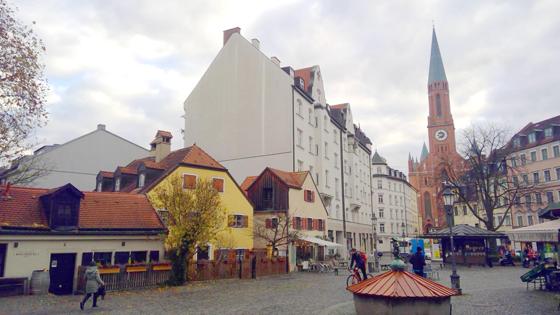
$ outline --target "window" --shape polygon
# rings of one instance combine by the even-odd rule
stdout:
[[[525,204],[528,206],[530,206],[531,202],[531,195],[526,195],[525,198]]]
[[[229,227],[236,228],[244,228],[248,227],[248,216],[244,215],[230,215],[228,220],[229,222]]]
[[[119,265],[124,265],[129,263],[130,253],[131,252],[115,252],[114,257],[114,264]]]
[[[463,207],[463,215],[467,215],[467,207],[465,204]]]
[[[151,250],[149,254],[150,261],[151,263],[155,263],[159,262],[159,258],[160,252],[156,250]]]
[[[549,204],[554,202],[553,192],[552,191],[548,191],[547,193],[546,191],[547,201]]]
[[[548,158],[548,150],[545,148],[541,150],[542,161],[543,160],[547,160]]]
[[[532,151],[530,154],[531,158],[532,163],[533,162],[537,161],[537,158],[536,151]]]
[[[526,174],[524,174],[522,175],[524,184],[526,184],[526,186],[529,182],[528,175]]]
[[[338,133],[336,129],[333,129],[333,139],[335,144],[338,144]]]
[[[335,196],[338,201],[340,197],[340,190],[339,179],[337,178],[335,178]]]
[[[517,226],[523,226],[523,217],[520,215],[518,215],[517,218]]]
[[[196,259],[199,260],[209,260],[209,246],[197,246],[196,249]]]
[[[521,162],[522,165],[526,165],[526,155],[524,154],[520,154],[520,158]]]
[[[302,140],[303,134],[302,130],[298,129],[297,130],[297,146],[302,147]]]
[[[557,146],[553,146],[553,154],[555,158],[560,157],[560,146],[556,145]]]
[[[518,177],[514,175],[515,176],[512,176],[513,183],[516,187],[517,186],[519,185],[518,181]]]
[[[114,189],[116,192],[120,191],[120,177],[117,177],[115,180],[115,185]]]
[[[507,215],[505,218],[504,223],[505,225],[510,226],[511,226],[511,219],[510,215]]]
[[[379,229],[380,231],[380,233],[385,233],[385,225],[384,223],[380,223]]]
[[[263,188],[263,208],[266,209],[272,209],[273,207],[273,189],[271,188]]]
[[[544,178],[545,182],[547,182],[551,181],[551,177],[550,170],[545,170],[544,173]]]
[[[326,132],[327,128],[326,130],[327,126],[327,116],[325,115],[323,120],[324,120],[323,124],[323,128],[324,128]]]
[[[378,194],[378,203],[382,204],[384,203],[383,200],[383,194]]]
[[[273,218],[271,218],[271,228],[277,228],[279,223],[279,218],[275,217]]]
[[[533,217],[532,215],[528,215],[527,218],[527,224],[529,225],[533,225]]]
[[[326,141],[324,144],[324,157],[327,158],[328,158],[328,144]]]
[[[377,187],[378,189],[382,189],[383,188],[382,181],[383,180],[379,179],[377,181]]]
[[[380,208],[378,212],[379,212],[379,218],[384,218],[384,209],[382,208]]]
[[[145,263],[147,260],[147,251],[133,251],[134,252],[131,252],[130,260],[131,258],[131,263]]]
[[[307,202],[314,202],[314,192],[310,190],[304,190],[304,200]]]
[[[529,143],[533,143],[536,142],[536,133],[532,132],[534,133],[530,133],[528,136],[528,139]]]
[[[144,187],[145,183],[145,173],[141,173],[139,176],[138,183],[138,187],[140,188]],[[100,189],[99,191],[101,191]]]
[[[536,172],[534,173],[533,174],[533,182],[534,184],[538,184],[540,180],[539,179],[539,174],[540,173]]]
[[[517,166],[517,162],[515,157],[512,157],[511,160],[511,165],[512,167],[516,167]]]
[[[393,209],[390,209],[390,219],[393,219]]]
[[[456,216],[460,215],[458,213],[458,208],[456,205],[454,208],[454,215]]]
[[[306,226],[307,230],[313,230],[313,219],[311,218],[307,218],[307,224]]]
[[[300,116],[302,116],[302,101],[298,99],[297,102],[297,114]]]
[[[91,252],[83,252],[82,255],[81,266],[88,266],[89,264],[93,259],[93,253]],[[0,271],[1,273],[1,268]]]
[[[535,196],[537,204],[542,204],[542,198],[541,193],[535,193]]]
[[[324,221],[321,219],[319,219],[317,220],[318,224],[318,230],[320,231],[324,231]]]
[[[325,170],[325,186],[328,187],[329,187],[329,171],[327,170]]]
[[[302,227],[302,218],[300,217],[296,217],[295,220],[295,229],[296,229],[300,230]]]
[[[196,184],[197,176],[195,175],[188,174],[184,174],[183,177],[183,188],[186,189],[194,189],[196,188]]]
[[[313,125],[313,111],[314,110],[310,109],[308,111],[308,123],[311,125]]]
[[[516,146],[516,148],[520,146],[520,139],[516,137],[515,139],[514,137],[513,144],[515,148]]]
[[[556,179],[559,180],[560,180],[560,168],[556,168],[555,171],[556,169]]]
[[[442,112],[441,99],[440,94],[437,94],[436,97],[436,113],[438,117],[440,117],[442,116]]]
[[[554,136],[553,135],[553,129],[550,127],[546,128],[545,127],[544,134],[546,138]]]
[[[217,190],[219,192],[224,192],[224,179],[220,178],[213,178],[212,180],[212,184],[213,188]]]
[[[313,142],[313,137],[309,137],[308,144],[309,142],[309,153],[312,154],[313,154],[313,147],[314,149]]]
[[[339,168],[338,163],[338,154],[336,153],[334,153],[334,164],[335,168],[339,169],[337,168]]]
[[[299,172],[303,171],[303,161],[299,160],[297,162],[297,168]]]
[[[109,265],[111,264],[112,252],[95,252],[93,258],[93,259],[96,263],[100,263],[102,265]]]
[[[66,227],[75,226],[77,223],[77,219],[72,208],[70,204],[61,203],[56,206],[54,216],[52,216],[52,227]]]

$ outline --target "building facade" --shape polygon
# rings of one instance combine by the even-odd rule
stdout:
[[[421,234],[421,224],[419,221],[419,216],[417,204],[417,191],[407,180],[406,176],[402,172],[389,167],[385,159],[380,156],[377,151],[373,154],[372,163],[373,203],[374,211],[377,221],[377,250],[385,252],[391,252],[391,238],[415,237]]]
[[[513,164],[517,170],[516,174],[510,174],[513,182],[518,182],[522,185],[534,186],[534,192],[517,199],[512,210],[512,222],[514,228],[528,226],[544,222],[539,216],[539,210],[546,208],[550,203],[560,202],[560,115],[535,123],[529,123],[511,138],[512,153],[508,157],[508,163]]]
[[[372,250],[370,167],[371,141],[353,121],[350,104],[329,105],[326,101],[322,74],[318,66],[295,70],[289,66],[281,67],[279,59],[275,57],[269,58],[260,51],[260,42],[255,39],[250,42],[241,36],[239,28],[224,31],[224,46],[185,101],[185,146],[195,143],[205,147],[218,161],[227,167],[238,181],[255,174],[269,166],[284,171],[309,171],[312,175],[329,214],[328,236],[335,242],[367,251]]]
[[[442,189],[442,183],[446,176],[446,168],[450,165],[457,166],[461,165],[463,160],[456,150],[455,129],[450,105],[449,88],[437,39],[434,28],[432,35],[432,41],[428,82],[428,95],[429,105],[428,126],[429,150],[424,143],[420,160],[409,157],[408,165],[410,183],[418,192],[418,206],[423,225],[422,232],[426,234],[430,229],[445,227],[447,223],[441,195]]]
[[[226,168],[209,155],[197,145],[177,150],[171,152],[171,142],[172,136],[170,132],[160,130],[156,134],[155,138],[151,143],[151,150],[148,156],[135,160],[124,166],[119,166],[113,172],[107,171],[100,171],[97,178],[96,185],[98,191],[126,192],[136,194],[147,194],[153,202],[155,197],[154,192],[157,188],[167,185],[173,176],[179,176],[182,180],[183,189],[195,189],[198,182],[203,179],[211,182],[220,195],[222,204],[226,211],[222,229],[211,244],[203,244],[208,247],[202,251],[208,259],[214,259],[214,249],[236,249],[240,255],[245,251],[253,248],[252,230],[253,226],[253,206]],[[164,219],[167,213],[163,209],[158,209]]]
[[[16,182],[16,184],[32,187],[51,188],[59,187],[66,184],[71,183],[80,190],[93,190],[97,172],[101,169],[113,169],[117,166],[148,154],[148,150],[106,130],[105,125],[99,124],[96,130],[64,143],[44,146],[37,150],[31,155],[14,162],[10,168],[0,174],[0,182]],[[25,180],[27,176],[32,176],[31,180]]]

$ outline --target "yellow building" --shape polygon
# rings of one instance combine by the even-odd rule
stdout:
[[[195,145],[182,149],[171,151],[171,133],[164,131],[158,131],[155,138],[151,143],[150,156],[132,161],[126,167],[117,167],[115,171],[111,172],[102,171],[98,173],[96,186],[98,191],[116,191],[134,193],[141,193],[149,195],[159,186],[164,184],[172,176],[181,176],[184,189],[194,189],[199,180],[211,181],[214,187],[220,193],[222,204],[226,210],[227,216],[224,221],[222,230],[212,244],[208,244],[208,250],[199,253],[197,258],[203,258],[213,259],[215,249],[236,249],[240,255],[246,250],[253,248],[253,206],[226,168],[199,147]]]

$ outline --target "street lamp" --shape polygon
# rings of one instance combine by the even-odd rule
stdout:
[[[460,281],[460,277],[457,273],[456,268],[456,264],[454,251],[453,230],[452,232],[453,222],[453,205],[455,201],[455,195],[453,191],[444,183],[444,187],[443,196],[445,209],[449,228],[451,252],[452,269],[452,273],[450,277],[451,283],[452,288],[457,290],[461,295]]]

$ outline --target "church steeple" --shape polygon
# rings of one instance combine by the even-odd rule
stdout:
[[[430,61],[429,72],[428,85],[434,82],[439,81],[447,81],[447,80],[439,47],[436,34],[435,32],[435,28],[433,28],[432,36],[432,40]]]

